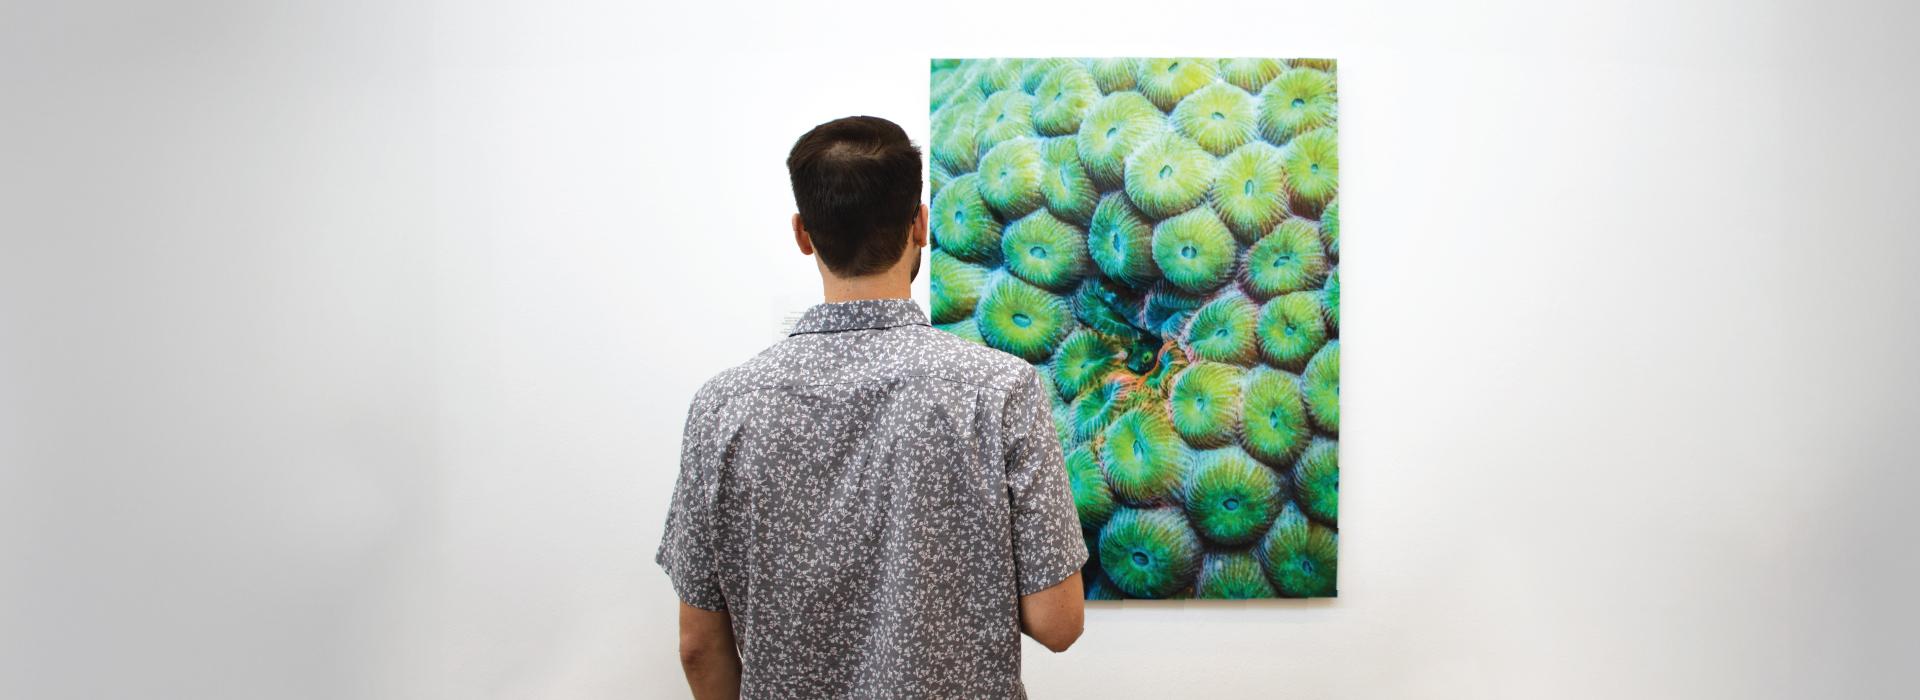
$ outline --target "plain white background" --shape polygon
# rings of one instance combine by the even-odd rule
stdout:
[[[1301,698],[1897,698],[1917,694],[1915,498],[1920,247],[1920,87],[1913,7],[1887,2],[936,3],[331,2],[259,3],[200,1],[0,4],[0,696],[17,698],[682,698],[667,581],[653,564],[686,403],[701,380],[769,343],[778,317],[816,297],[811,261],[789,248],[785,149],[811,124],[855,112],[889,116],[924,138],[928,57],[1013,55],[1336,56],[1340,64],[1346,290],[1341,599],[1337,601],[1099,605],[1067,655],[1028,646],[1027,680],[1035,698],[1270,696]]]

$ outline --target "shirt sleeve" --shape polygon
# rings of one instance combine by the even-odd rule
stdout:
[[[1072,497],[1050,405],[1036,373],[1029,369],[1022,382],[1010,392],[1004,415],[1006,442],[1007,481],[1011,501],[1013,546],[1018,594],[1023,596],[1045,590],[1067,578],[1086,562],[1088,555]]]
[[[726,610],[725,600],[716,578],[711,511],[717,484],[719,450],[712,443],[714,409],[704,389],[690,406],[683,434],[680,467],[662,539],[654,559],[667,573],[679,598],[689,605],[708,610]]]

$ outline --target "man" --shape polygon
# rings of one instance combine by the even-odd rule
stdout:
[[[798,210],[791,223],[798,251],[816,258],[826,301],[805,312],[790,337],[703,385],[688,413],[678,480],[658,556],[680,598],[681,661],[696,698],[1022,698],[1019,633],[1024,632],[1055,652],[1066,650],[1082,632],[1083,589],[1078,571],[1088,555],[1077,521],[1046,396],[1035,370],[1024,361],[935,330],[909,294],[928,235],[927,209],[920,201],[922,159],[900,126],[864,115],[822,123],[796,141],[787,161]]]

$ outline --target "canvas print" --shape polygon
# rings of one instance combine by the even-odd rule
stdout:
[[[931,314],[939,328],[1031,361],[1049,387],[1078,514],[1093,555],[1085,573],[1089,599],[1333,597],[1337,582],[1339,449],[1339,180],[1336,64],[1330,59],[1210,58],[934,59],[931,72]]]

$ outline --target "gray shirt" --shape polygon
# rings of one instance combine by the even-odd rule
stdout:
[[[729,610],[743,663],[742,698],[1022,698],[1017,597],[1049,588],[1075,572],[1087,558],[1046,396],[1034,368],[1017,358],[935,330],[911,300],[889,298],[816,305],[803,316],[792,335],[741,366],[723,372],[698,391],[687,417],[679,476],[658,557],[682,601],[699,608]]]

